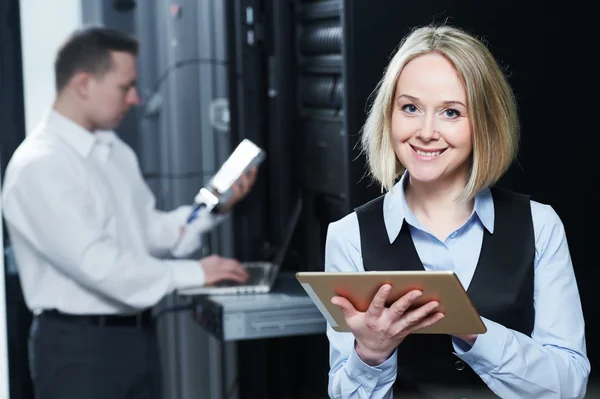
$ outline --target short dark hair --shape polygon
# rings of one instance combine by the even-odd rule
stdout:
[[[76,73],[83,72],[88,72],[100,77],[111,68],[111,51],[126,52],[137,57],[139,46],[137,39],[117,30],[99,26],[89,26],[76,31],[66,40],[59,50],[55,62],[55,85],[58,94]]]

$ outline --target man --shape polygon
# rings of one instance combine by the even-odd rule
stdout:
[[[16,151],[6,171],[3,194],[4,214],[19,269],[24,295],[28,306],[36,315],[30,335],[31,370],[37,399],[161,398],[160,369],[155,329],[150,308],[175,289],[211,284],[221,280],[245,281],[247,274],[237,261],[213,255],[199,260],[162,260],[178,243],[191,208],[183,207],[168,213],[155,210],[155,199],[144,182],[134,152],[112,132],[130,108],[139,102],[136,86],[136,59],[138,44],[136,40],[114,30],[95,27],[75,32],[59,50],[55,64],[57,96],[52,108]],[[198,232],[212,228],[224,217],[204,212],[185,230]],[[232,199],[223,209],[229,209],[246,194],[253,184],[256,174],[255,170],[243,178]],[[188,254],[199,245],[191,245]]]

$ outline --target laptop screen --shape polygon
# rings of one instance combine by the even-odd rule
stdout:
[[[284,239],[281,246],[277,252],[274,261],[275,266],[277,267],[281,266],[283,262],[297,225],[301,214],[303,204],[302,203],[302,198],[300,197],[297,201],[292,213],[291,217],[286,227]]]

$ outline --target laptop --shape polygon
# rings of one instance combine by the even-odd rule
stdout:
[[[302,201],[300,198],[295,205],[290,221],[286,227],[284,239],[280,248],[279,248],[273,261],[241,262],[249,274],[248,280],[242,284],[236,282],[226,281],[221,282],[213,286],[207,286],[184,289],[176,291],[181,295],[218,295],[249,294],[266,293],[270,292],[277,278],[294,233],[302,210]]]

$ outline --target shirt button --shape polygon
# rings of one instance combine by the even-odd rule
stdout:
[[[372,380],[373,376],[371,373],[367,373],[366,372],[365,377],[370,380],[371,378]]]
[[[454,363],[454,365],[456,370],[461,371],[465,368],[465,363],[463,361],[459,360]]]
[[[450,235],[451,238],[455,238],[457,236],[457,232],[456,231],[454,232]]]

